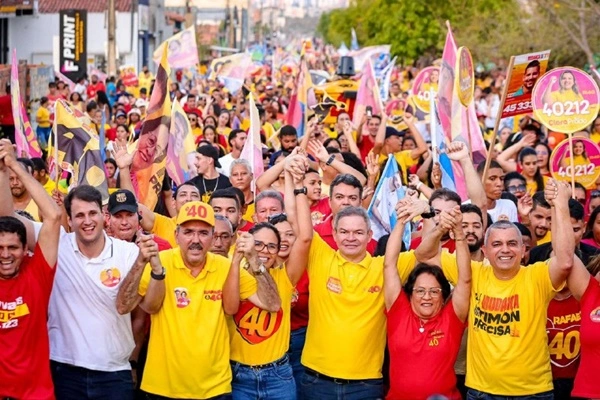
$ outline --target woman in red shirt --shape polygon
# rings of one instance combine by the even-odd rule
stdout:
[[[468,313],[471,284],[471,262],[469,250],[462,227],[462,215],[458,206],[449,212],[440,214],[440,223],[437,228],[446,232],[450,231],[456,243],[456,259],[458,267],[458,280],[450,301],[450,285],[439,266],[420,263],[410,274],[403,288],[397,269],[398,255],[401,249],[404,223],[412,219],[411,209],[417,201],[407,197],[404,204],[398,211],[398,222],[389,238],[385,258],[384,281],[384,294],[387,313],[388,346],[390,355],[390,389],[387,396],[387,400],[404,399],[426,399],[433,395],[442,395],[450,399],[462,399],[456,387],[456,378],[453,367],[457,357]]]
[[[600,399],[600,380],[598,380],[597,374],[600,367],[600,257],[594,258],[588,265],[587,269],[576,256],[574,266],[566,282],[573,295],[580,303],[581,310],[580,333],[580,362],[571,396],[581,398]]]

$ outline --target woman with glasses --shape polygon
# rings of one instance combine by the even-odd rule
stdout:
[[[188,121],[189,119],[191,129],[194,136],[196,138],[200,137],[202,135],[202,131],[201,122],[199,118],[199,114],[195,111],[191,111],[187,113]]]
[[[504,187],[505,191],[512,194],[519,199],[529,192],[527,192],[527,185],[526,180],[519,172],[514,171],[506,174],[504,181]]]
[[[305,195],[294,195],[294,184],[291,177],[286,181],[286,205],[290,205],[289,210],[308,226],[302,226],[303,235],[296,237],[294,224],[286,221],[282,215],[270,217],[273,223],[258,223],[249,231],[254,241],[254,254],[250,257],[255,257],[260,266],[257,273],[266,276],[270,284],[277,287],[282,306],[278,312],[270,312],[257,308],[252,303],[242,302],[238,311],[229,322],[229,330],[231,339],[232,393],[234,400],[256,399],[260,397],[287,400],[295,400],[297,395],[293,372],[287,352],[290,344],[291,310],[294,294],[294,289],[301,277],[306,266],[306,255],[299,254],[303,247],[296,247],[297,242],[306,245],[312,241],[312,229],[308,202]]]
[[[468,313],[471,287],[471,262],[469,249],[462,227],[462,216],[458,206],[451,211],[440,215],[440,222],[437,229],[450,232],[456,242],[456,260],[458,267],[458,279],[452,295],[450,285],[439,266],[419,263],[409,276],[403,287],[398,271],[397,260],[401,249],[404,223],[410,220],[411,214],[401,207],[398,211],[398,222],[389,239],[385,256],[384,281],[384,293],[387,316],[388,345],[390,356],[390,389],[386,399],[426,399],[433,395],[442,395],[449,399],[462,399],[456,387],[456,376],[454,372],[454,366],[459,350]]]

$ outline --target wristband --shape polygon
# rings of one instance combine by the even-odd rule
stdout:
[[[155,274],[152,270],[150,274],[152,279],[160,281],[165,279],[166,275],[166,271],[164,267],[162,269],[162,273],[160,274]]]
[[[423,184],[423,182],[419,182],[419,183],[420,184],[416,185],[415,190],[419,191],[419,189]]]
[[[326,163],[327,166],[330,166],[335,160],[336,159],[334,154],[332,154],[329,158]]]

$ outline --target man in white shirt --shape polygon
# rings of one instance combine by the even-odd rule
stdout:
[[[50,359],[56,397],[60,399],[87,399],[94,398],[133,399],[133,384],[129,359],[134,346],[130,315],[119,315],[116,308],[116,296],[124,278],[135,264],[145,265],[151,257],[158,254],[157,246],[150,236],[141,236],[138,245],[108,237],[104,231],[104,219],[102,211],[102,196],[98,190],[88,184],[74,188],[66,197],[64,203],[71,233],[61,230],[58,255],[58,264],[49,306],[48,329],[50,340]],[[29,243],[39,234],[40,225],[21,218],[26,225]],[[7,215],[13,211],[2,207],[0,214]]]
[[[518,222],[518,213],[516,205],[510,200],[500,198],[504,189],[504,177],[505,173],[498,162],[492,160],[484,183],[484,188],[487,199],[487,212],[491,217],[493,222],[501,220],[507,220],[511,222]],[[484,172],[485,162],[482,162],[477,169],[479,176],[482,177]]]
[[[219,159],[219,163],[221,167],[216,169],[218,172],[228,177],[230,176],[231,165],[234,160],[239,159],[240,155],[245,143],[247,138],[247,134],[244,130],[238,129],[233,129],[229,135],[228,142],[231,148],[231,152],[224,156]]]

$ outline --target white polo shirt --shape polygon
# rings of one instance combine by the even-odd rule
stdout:
[[[105,234],[105,247],[98,258],[89,259],[81,253],[76,242],[75,233],[66,233],[61,227],[57,269],[50,301],[48,323],[50,342],[50,359],[55,361],[93,370],[109,372],[130,369],[129,358],[134,347],[130,315],[119,315],[116,309],[116,297],[120,286],[136,260],[139,250],[135,244],[109,237]]]

